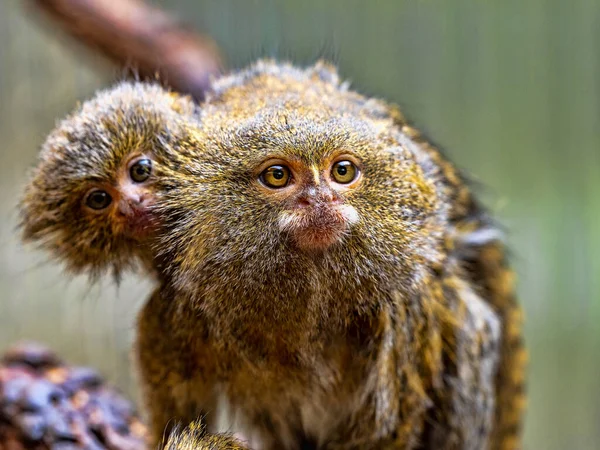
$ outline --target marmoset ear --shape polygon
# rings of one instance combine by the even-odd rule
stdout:
[[[187,95],[183,95],[179,93],[175,92],[171,92],[170,95],[173,101],[171,106],[173,110],[177,113],[186,116],[192,116],[198,107],[198,106],[193,100],[191,96]]]
[[[340,85],[340,78],[336,67],[332,64],[324,60],[318,60],[315,65],[307,69],[307,73],[311,76],[336,86]]]

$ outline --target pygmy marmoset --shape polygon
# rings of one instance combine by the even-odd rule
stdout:
[[[25,198],[25,235],[40,241],[72,269],[98,272],[110,266],[118,272],[137,257],[158,273],[161,284],[140,313],[136,351],[156,442],[176,419],[185,424],[204,415],[210,431],[239,431],[254,448],[503,448],[518,448],[523,398],[524,356],[520,328],[520,311],[498,233],[454,167],[406,121],[395,107],[351,92],[331,67],[321,63],[305,70],[270,62],[260,62],[250,68],[216,81],[205,103],[165,108],[159,100],[146,102],[147,108],[104,109],[102,105],[90,106],[91,123],[78,134],[68,119],[56,138],[51,135],[42,154],[61,155],[43,159]],[[116,173],[127,173],[133,153],[161,159],[159,176],[152,179],[151,212],[151,245],[141,244],[112,220],[95,221],[89,210],[88,180],[117,180]],[[201,448],[205,428],[194,424],[168,444]],[[226,437],[216,436],[215,448],[227,448]],[[181,105],[171,93],[166,103]],[[105,188],[110,197],[121,195]]]
[[[184,147],[192,141],[188,136],[195,106],[188,98],[167,91],[157,85],[125,82],[101,92],[78,108],[55,128],[42,147],[37,167],[33,171],[21,202],[21,225],[24,241],[36,243],[57,259],[65,263],[68,270],[74,273],[87,273],[94,279],[109,269],[118,279],[124,269],[140,266],[160,281],[160,270],[154,256],[153,244],[160,228],[160,222],[154,210],[156,198],[156,180],[160,173],[161,165],[166,164],[174,151],[185,153]],[[186,432],[172,438],[169,445],[176,441],[182,448],[192,440],[198,450],[220,443],[223,450],[236,441],[228,436],[198,435],[200,421],[194,435]]]
[[[152,271],[154,262],[150,245],[157,233],[158,219],[154,213],[156,167],[179,142],[173,138],[185,117],[191,116],[195,105],[187,98],[167,91],[157,85],[137,83],[121,83],[115,87],[101,92],[78,108],[55,128],[43,144],[38,163],[32,174],[21,202],[21,225],[24,241],[37,243],[55,258],[65,263],[69,272],[86,273],[94,277],[110,269],[118,278],[124,269],[140,264]]]
[[[324,62],[304,70],[264,60],[249,68],[217,80],[198,109],[196,139],[189,152],[175,152],[175,161],[160,178],[156,205],[163,229],[157,247],[162,262],[163,286],[144,307],[138,320],[138,356],[156,437],[174,417],[185,423],[205,415],[209,431],[240,431],[252,448],[277,449],[323,448],[350,449],[399,448],[519,449],[525,357],[520,328],[521,315],[499,233],[453,165],[408,123],[396,107],[352,92]]]

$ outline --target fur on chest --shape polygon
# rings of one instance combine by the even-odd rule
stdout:
[[[278,379],[270,378],[247,380],[240,377],[228,383],[220,383],[214,386],[215,409],[211,426],[215,432],[227,432],[232,433],[255,449],[297,449],[309,443],[311,447],[318,448],[330,439],[331,431],[337,429],[343,421],[347,421],[351,411],[357,410],[363,393],[363,387],[357,389],[357,380],[350,379],[350,374],[337,367],[321,365],[317,370],[321,377],[308,380],[304,377],[283,376]]]

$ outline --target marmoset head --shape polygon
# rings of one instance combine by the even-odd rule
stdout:
[[[435,178],[436,166],[399,128],[397,111],[383,102],[366,98],[349,90],[332,68],[322,63],[305,70],[268,62],[260,62],[248,70],[218,80],[200,108],[199,118],[202,150],[198,158],[179,165],[185,169],[164,178],[169,184],[159,206],[169,230],[161,245],[170,254],[174,275],[184,283],[202,276],[208,270],[243,279],[247,274],[255,280],[270,271],[287,270],[300,261],[319,260],[327,266],[366,274],[381,269],[381,261],[387,261],[396,270],[409,269],[420,261],[436,258],[442,226],[439,214],[442,209]]]
[[[166,91],[161,86],[138,83],[121,83],[115,87],[101,92],[85,103],[56,127],[43,145],[38,162],[21,203],[21,224],[24,240],[37,243],[66,265],[73,272],[87,271],[94,277],[110,267],[117,276],[125,267],[134,265],[138,256],[144,258],[158,225],[154,212],[156,171],[169,151],[185,116],[191,116],[194,106],[189,100]]]

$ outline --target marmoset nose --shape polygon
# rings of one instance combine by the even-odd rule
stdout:
[[[335,192],[328,188],[309,188],[299,196],[298,201],[298,207],[306,207],[320,205],[337,204],[341,203],[341,199]]]
[[[146,196],[142,193],[130,193],[126,196],[125,196],[119,201],[118,208],[119,213],[124,216],[131,216],[135,215],[137,211],[141,210],[145,205]]]
[[[145,195],[142,193],[131,193],[127,198],[127,199],[132,206],[138,206],[143,204],[145,199]]]
[[[118,204],[118,213],[123,216],[132,216],[134,213],[133,205],[127,200],[129,199],[121,199]]]

